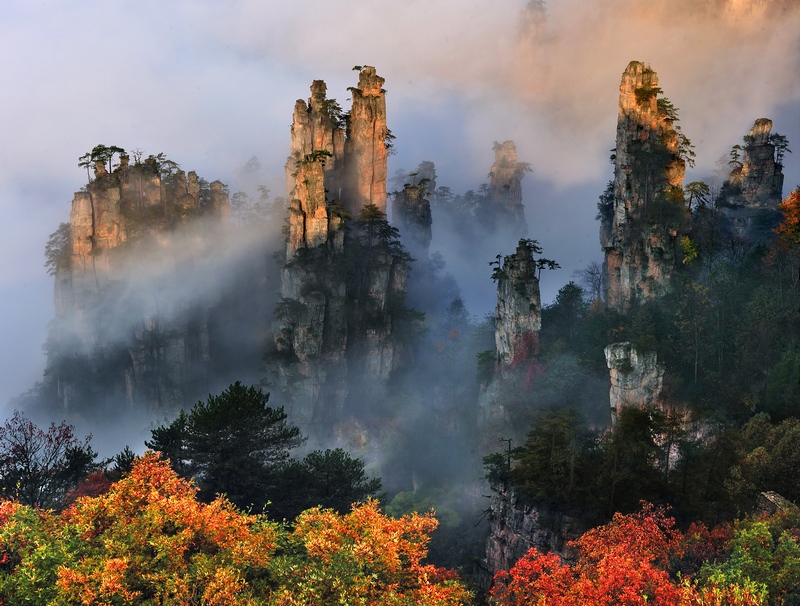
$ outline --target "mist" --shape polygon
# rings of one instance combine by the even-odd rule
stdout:
[[[0,162],[3,220],[0,230],[2,347],[0,355],[0,403],[5,403],[40,380],[45,365],[41,350],[52,315],[52,278],[45,273],[42,252],[49,233],[68,218],[72,194],[86,182],[76,159],[99,142],[166,154],[186,169],[230,184],[232,193],[241,188],[240,168],[255,155],[264,169],[258,180],[277,196],[285,196],[283,168],[288,150],[288,127],[295,98],[307,98],[310,81],[321,77],[344,107],[354,64],[373,64],[386,80],[389,125],[397,139],[397,155],[390,158],[389,175],[428,159],[436,163],[438,182],[460,193],[480,187],[493,160],[492,141],[515,140],[520,159],[534,168],[522,183],[529,234],[562,268],[542,276],[542,301],[547,304],[578,269],[601,257],[594,206],[612,172],[607,158],[614,143],[619,76],[630,60],[647,61],[659,75],[661,88],[680,110],[682,129],[697,147],[697,165],[685,181],[704,179],[714,170],[716,160],[745,135],[756,118],[767,117],[796,145],[800,138],[800,7],[797,2],[624,0],[527,2],[520,0],[456,2],[452,0],[392,4],[346,0],[276,8],[256,1],[159,3],[146,0],[124,10],[100,1],[69,7],[56,2],[12,2],[3,8],[0,48],[9,60],[0,67],[7,94],[1,102],[6,119]],[[494,308],[495,291],[488,262],[515,249],[514,239],[485,237],[468,257],[460,254],[434,213],[432,252],[440,252],[463,300],[466,313],[477,322]],[[193,259],[198,245],[216,265],[158,295],[177,310],[187,300],[208,298],[228,288],[239,263],[280,244],[255,235],[252,239],[208,238],[189,241],[182,253]],[[174,257],[165,264],[153,259],[130,266],[129,303],[140,311],[143,284],[174,271]],[[105,455],[142,442],[142,430],[117,429]],[[787,156],[785,195],[800,179],[800,153]],[[425,423],[424,402],[408,410],[407,432]],[[121,308],[121,332],[142,318]],[[430,458],[450,462],[460,458],[459,444],[446,459],[432,451]],[[136,420],[129,428],[145,426],[147,419]],[[219,389],[229,375],[221,372]]]

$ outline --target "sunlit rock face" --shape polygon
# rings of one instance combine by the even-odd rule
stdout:
[[[199,253],[207,229],[225,224],[228,216],[228,198],[219,181],[201,189],[196,173],[177,170],[165,173],[152,158],[132,166],[124,155],[118,168],[110,174],[100,162],[95,168],[95,179],[73,198],[65,256],[55,269],[56,316],[49,328],[45,384],[54,385],[63,411],[74,412],[97,405],[98,401],[144,411],[170,413],[207,394],[210,355],[208,321],[210,310],[219,302],[220,294],[211,290],[198,299],[174,285],[200,279]]]
[[[495,339],[498,361],[505,366],[510,365],[519,356],[529,357],[538,353],[538,335],[541,328],[541,302],[536,263],[531,243],[525,240],[520,240],[515,253],[505,257],[501,268],[496,272],[497,282],[497,295]]]
[[[688,219],[684,206],[681,189],[686,165],[679,152],[680,136],[673,124],[673,118],[658,98],[658,75],[643,63],[634,61],[628,65],[621,79],[616,140],[615,176],[613,186],[613,207],[602,213],[601,244],[604,250],[607,273],[607,304],[614,309],[625,311],[635,299],[641,301],[657,297],[667,292],[670,278],[675,268],[675,247],[679,231]]]
[[[738,154],[738,159],[732,159],[733,169],[721,189],[718,204],[727,220],[728,227],[733,234],[755,242],[762,242],[771,237],[773,228],[778,222],[780,217],[778,207],[782,199],[784,177],[781,164],[783,151],[776,150],[772,130],[773,122],[765,117],[756,120]]]
[[[629,341],[609,345],[604,349],[607,365],[610,371],[610,405],[612,422],[616,422],[624,407],[650,407],[659,405],[662,391],[665,370],[663,364],[658,363],[656,351],[638,352]]]
[[[358,86],[350,89],[352,97],[352,107],[347,120],[347,137],[345,143],[345,169],[344,196],[347,210],[355,217],[363,207],[372,204],[386,213],[386,187],[388,151],[386,145],[387,128],[385,91],[382,87],[385,80],[377,75],[374,67],[366,66],[360,70]]]
[[[517,162],[517,152],[515,143],[509,140],[502,143],[495,143],[494,147],[495,155],[495,160],[490,170],[489,176],[490,180],[489,187],[490,211],[495,215],[493,223],[498,227],[506,229],[513,227],[519,236],[524,236],[527,231],[527,226],[524,211],[521,182],[526,172],[530,170],[528,163]]]
[[[402,363],[401,347],[394,335],[396,305],[405,299],[408,262],[389,247],[378,246],[368,227],[360,227],[364,209],[376,220],[385,220],[386,194],[386,120],[384,80],[368,65],[360,70],[358,88],[349,89],[354,103],[346,119],[334,101],[326,98],[326,85],[320,80],[313,82],[309,102],[296,102],[291,133],[291,152],[285,169],[290,183],[286,262],[281,273],[281,299],[272,322],[276,350],[268,363],[269,381],[281,392],[292,419],[314,435],[337,433],[336,423],[344,423],[347,403],[356,398],[380,398],[390,374]],[[423,228],[418,246],[427,246],[430,240],[430,214],[428,206],[427,241],[424,233],[425,201],[417,199],[409,210],[409,221]]]

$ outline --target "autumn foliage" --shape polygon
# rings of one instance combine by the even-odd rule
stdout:
[[[728,526],[710,531],[702,525],[693,525],[685,535],[675,529],[675,521],[662,510],[646,503],[640,512],[629,515],[616,514],[610,523],[585,533],[574,545],[578,553],[577,561],[571,565],[562,562],[558,556],[531,549],[510,571],[497,573],[492,594],[493,604],[507,605],[576,606],[590,604],[597,606],[755,606],[765,604],[782,604],[787,596],[797,597],[800,590],[800,546],[787,531],[768,527],[764,521],[744,521],[735,530]]]
[[[351,513],[342,516],[330,510],[312,509],[300,515],[291,533],[261,515],[245,514],[221,496],[208,505],[197,501],[197,487],[176,475],[157,453],[149,453],[135,462],[131,472],[98,496],[83,496],[61,514],[25,506],[13,501],[0,501],[0,604],[202,604],[206,605],[295,604],[414,604],[445,605],[465,603],[469,595],[450,572],[424,564],[428,535],[437,526],[432,514],[391,519],[381,514],[375,501],[355,506]]]

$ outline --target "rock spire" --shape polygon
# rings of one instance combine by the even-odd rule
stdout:
[[[371,66],[360,67],[358,88],[350,88],[353,100],[351,112],[345,116],[334,99],[327,99],[324,81],[313,81],[309,102],[297,100],[291,132],[291,150],[285,171],[290,182],[289,225],[286,247],[286,262],[281,273],[281,298],[273,320],[275,347],[269,362],[270,382],[279,389],[294,422],[327,439],[336,424],[347,418],[346,406],[356,398],[377,399],[391,372],[400,366],[402,349],[393,332],[401,323],[394,315],[403,313],[409,260],[397,238],[397,231],[386,221],[386,119],[384,81]],[[409,204],[409,213],[424,216],[425,201],[418,199]],[[428,246],[423,236],[418,245]]]
[[[660,93],[657,74],[642,62],[631,61],[621,78],[614,165],[613,202],[601,210],[601,244],[605,252],[609,308],[625,311],[634,300],[647,300],[665,293],[675,266],[675,247],[679,231],[689,220],[681,189],[687,160],[691,155],[690,143],[676,127],[677,111],[666,98],[657,98]]]
[[[374,67],[366,66],[360,70],[358,87],[349,89],[352,96],[352,106],[347,122],[345,148],[345,191],[346,209],[355,217],[363,207],[371,204],[386,212],[386,188],[388,151],[386,143],[387,133],[385,91],[382,87],[385,80],[377,75]]]
[[[498,361],[503,365],[509,366],[520,356],[528,358],[538,353],[538,339],[541,326],[541,305],[539,283],[533,244],[527,240],[520,240],[515,253],[504,258],[502,267],[496,268],[495,275],[497,282],[497,302],[495,320],[495,339]]]
[[[782,199],[784,177],[782,171],[783,155],[788,148],[788,139],[772,131],[773,122],[766,118],[758,118],[748,134],[744,138],[744,145],[737,145],[731,150],[730,164],[733,169],[721,189],[718,204],[727,220],[731,232],[753,241],[762,242],[770,237],[772,229],[780,219],[778,207]]]
[[[517,161],[517,152],[515,143],[510,140],[502,143],[494,142],[495,160],[489,174],[489,199],[491,211],[496,217],[496,221],[499,227],[514,227],[520,237],[526,235],[527,229],[522,198],[522,192],[521,183],[525,173],[531,170],[529,164]]]

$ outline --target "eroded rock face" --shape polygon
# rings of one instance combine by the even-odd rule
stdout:
[[[522,191],[521,182],[526,172],[531,171],[528,163],[517,162],[517,150],[514,142],[509,140],[502,143],[495,143],[494,147],[495,155],[495,161],[490,170],[489,196],[491,205],[491,212],[495,215],[494,220],[498,227],[504,228],[513,227],[521,237],[528,233],[522,200]]]
[[[495,340],[499,363],[508,366],[520,355],[529,357],[538,353],[538,335],[541,328],[541,304],[536,262],[532,245],[528,240],[520,240],[515,253],[505,257],[501,268],[496,272],[497,282],[497,295]]]
[[[772,235],[772,230],[780,219],[778,207],[782,199],[784,177],[772,136],[772,121],[766,118],[759,118],[754,124],[745,140],[745,145],[741,148],[739,164],[735,160],[732,172],[721,188],[718,204],[727,220],[728,226],[732,233],[756,242],[763,242]]]
[[[673,125],[674,110],[656,98],[660,92],[657,74],[643,63],[632,61],[624,72],[621,81],[616,142],[615,177],[613,187],[613,206],[602,219],[601,244],[605,250],[608,288],[607,303],[612,308],[625,312],[633,300],[649,300],[667,292],[670,277],[675,270],[675,247],[679,232],[688,221],[681,189],[685,170],[685,163],[680,153],[681,136]]]
[[[658,363],[656,351],[641,353],[634,348],[630,342],[610,344],[604,351],[608,367],[610,371],[610,403],[612,423],[616,421],[624,407],[650,407],[659,405],[665,370],[663,364]]]
[[[395,194],[392,206],[392,213],[394,221],[397,226],[410,253],[417,259],[423,259],[428,257],[432,234],[432,217],[430,203],[427,197],[428,183],[424,181],[424,188],[417,185],[406,185],[402,191]]]
[[[332,198],[339,198],[344,158],[344,146],[345,132],[338,106],[334,100],[326,98],[327,86],[323,80],[315,80],[311,86],[311,96],[306,104],[301,98],[296,101],[291,130],[291,142],[290,153],[286,166],[287,192],[291,194],[297,181],[296,172],[300,162],[315,156],[324,160],[323,165],[327,183]]]
[[[345,143],[345,185],[343,198],[346,204],[346,209],[354,216],[358,216],[361,209],[370,204],[377,206],[382,212],[386,213],[386,187],[388,151],[386,145],[387,130],[385,92],[382,87],[385,80],[377,75],[374,67],[366,66],[360,71],[358,87],[350,89],[352,97],[352,107],[347,120],[347,135]]]
[[[485,572],[480,581],[484,589],[489,589],[494,576],[497,572],[509,570],[532,546],[542,553],[555,553],[567,561],[573,560],[577,555],[569,548],[568,543],[577,539],[589,528],[579,520],[551,510],[545,506],[537,506],[523,503],[513,491],[501,486],[493,486],[487,517],[490,527],[490,534],[487,540],[484,567]]]
[[[292,421],[319,436],[336,433],[335,423],[345,424],[343,411],[349,400],[379,398],[391,373],[401,362],[401,348],[393,334],[396,325],[393,306],[404,300],[408,270],[407,260],[389,245],[385,213],[386,150],[385,145],[386,125],[384,80],[376,75],[374,68],[368,66],[361,69],[358,89],[351,89],[354,104],[349,116],[346,141],[335,103],[325,98],[325,82],[315,80],[309,104],[297,101],[291,135],[291,154],[287,163],[287,174],[291,180],[286,262],[281,273],[281,297],[273,323],[276,350],[269,365],[272,383],[282,392]],[[424,222],[424,201],[416,200],[410,215],[418,210]]]
[[[198,301],[172,295],[179,280],[192,281],[202,262],[192,256],[191,244],[202,237],[189,229],[194,218],[202,215],[209,224],[224,225],[229,203],[220,183],[215,181],[207,192],[208,205],[201,209],[201,191],[196,174],[179,171],[163,180],[153,161],[130,166],[125,156],[118,169],[110,174],[98,164],[94,181],[74,196],[70,218],[68,261],[57,267],[55,278],[56,315],[48,335],[46,380],[54,382],[64,412],[98,402],[124,402],[129,409],[170,413],[207,394],[209,352],[208,313],[215,303],[216,295]]]

